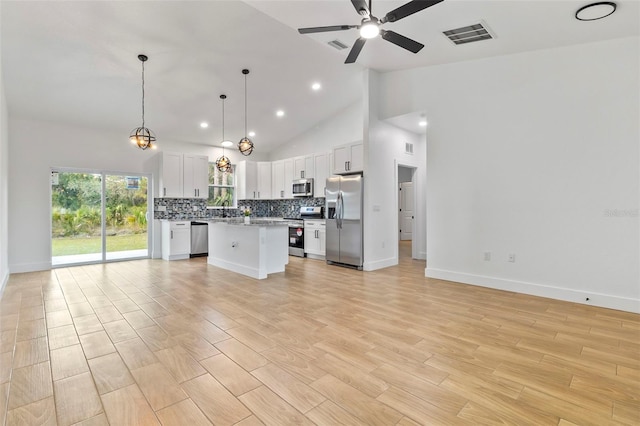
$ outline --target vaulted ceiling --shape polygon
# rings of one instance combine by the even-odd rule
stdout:
[[[362,69],[369,68],[384,72],[628,36],[638,35],[640,10],[638,1],[618,1],[618,11],[606,19],[590,22],[578,22],[573,16],[584,1],[513,0],[509,1],[448,0],[385,27],[426,44],[416,56],[381,39],[369,40],[355,64],[343,64],[349,49],[338,51],[325,43],[336,39],[350,47],[357,37],[357,29],[300,36],[295,28],[302,27],[360,23],[360,18],[349,0],[229,1],[2,1],[0,5],[2,62],[7,101],[11,115],[121,132],[125,140],[131,129],[141,124],[141,65],[136,56],[142,52],[150,57],[145,66],[146,124],[156,132],[160,146],[163,138],[216,146],[222,141],[220,94],[226,94],[226,137],[237,142],[244,134],[244,78],[240,70],[248,67],[248,130],[254,130],[256,149],[267,152],[362,98]],[[461,45],[452,44],[441,32],[480,22],[487,26],[496,39]],[[405,2],[379,0],[373,2],[372,11],[379,17]],[[323,87],[317,91],[311,90],[311,83],[318,81]],[[211,124],[206,130],[198,126],[203,120]],[[275,117],[277,108],[285,112],[284,118]]]

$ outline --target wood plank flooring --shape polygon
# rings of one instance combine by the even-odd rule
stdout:
[[[110,424],[115,425],[303,425],[440,425],[495,424],[576,425],[640,425],[640,315],[424,278],[424,262],[403,257],[399,266],[367,273],[327,265],[320,261],[292,257],[285,272],[259,281],[212,267],[203,259],[170,262],[146,260],[55,269],[51,271],[11,275],[0,303],[0,425]]]

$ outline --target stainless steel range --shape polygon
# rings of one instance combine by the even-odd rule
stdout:
[[[289,223],[289,255],[301,257],[305,257],[304,248],[304,219],[318,219],[323,218],[324,211],[324,207],[308,207],[302,206],[299,211],[299,216],[295,217],[287,217],[283,218]]]

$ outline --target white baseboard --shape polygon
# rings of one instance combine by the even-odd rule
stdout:
[[[50,261],[49,262],[27,263],[10,265],[10,273],[20,273],[41,271],[48,270],[52,269],[52,265]]]
[[[363,271],[371,271],[388,267],[398,265],[398,259],[394,257],[395,258],[389,258],[371,262],[364,262],[363,267]]]
[[[9,278],[9,271],[7,270],[5,275],[4,276],[0,278],[0,299],[1,299],[5,288]]]
[[[217,258],[213,258],[209,255],[207,262],[209,264],[218,267],[257,279],[266,279],[267,275],[266,270],[262,271],[258,268],[248,266],[224,260]],[[272,271],[275,272],[284,272],[284,267],[281,271]]]
[[[490,288],[532,295],[577,303],[596,306],[630,312],[640,313],[640,300],[636,299],[582,291],[555,286],[484,276],[432,268],[427,267],[425,270],[425,277],[433,278]]]

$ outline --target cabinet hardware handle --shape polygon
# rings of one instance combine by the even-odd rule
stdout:
[[[170,238],[173,239],[173,230],[171,230],[170,233]]]
[[[284,190],[279,191],[281,192],[281,198],[284,198]]]
[[[163,196],[166,196],[166,187],[164,187],[163,190]]]

